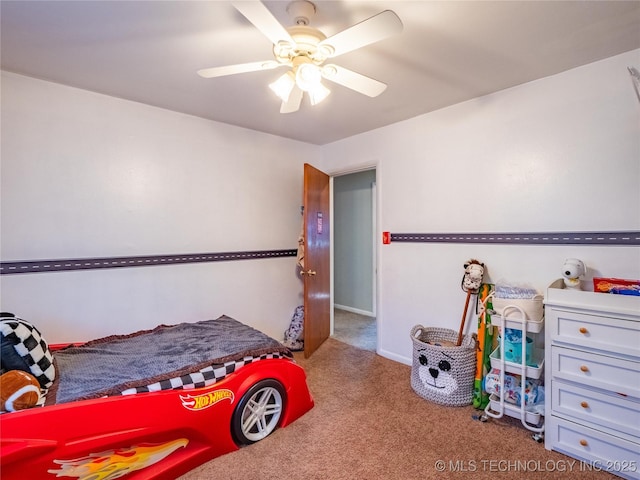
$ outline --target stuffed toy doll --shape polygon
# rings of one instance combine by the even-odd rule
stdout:
[[[586,268],[584,264],[581,260],[574,258],[569,258],[565,260],[562,269],[562,273],[564,280],[565,287],[569,289],[580,290],[581,288],[581,283],[580,278],[584,276],[586,272]]]
[[[455,345],[460,346],[462,342],[470,297],[473,294],[477,294],[479,291],[484,273],[484,264],[475,259],[471,259],[464,264],[464,274],[461,283],[461,287],[467,294],[457,341]]]
[[[481,285],[484,272],[484,264],[474,259],[472,259],[464,264],[465,271],[464,274],[461,287],[466,292],[477,293],[477,292]]]

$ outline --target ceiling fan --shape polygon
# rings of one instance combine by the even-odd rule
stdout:
[[[316,13],[315,5],[307,0],[293,0],[286,9],[295,24],[287,28],[281,25],[261,1],[232,1],[233,6],[273,43],[274,60],[270,60],[202,69],[197,72],[201,77],[209,78],[289,66],[289,70],[269,86],[282,101],[280,113],[289,113],[298,111],[305,91],[307,93],[311,104],[315,105],[322,101],[331,91],[321,83],[323,78],[371,97],[376,97],[386,89],[386,84],[335,64],[325,64],[326,60],[368,45],[400,32],[403,27],[401,20],[392,10],[386,10],[346,29],[328,38],[319,30],[309,26],[309,19]]]

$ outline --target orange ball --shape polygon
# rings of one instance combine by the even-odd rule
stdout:
[[[26,372],[19,370],[11,370],[0,376],[0,409],[4,411],[14,411],[29,408],[35,406],[40,398],[40,385],[37,379],[32,375]]]

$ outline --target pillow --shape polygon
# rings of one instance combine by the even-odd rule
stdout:
[[[10,313],[2,312],[0,316],[0,364],[0,371],[21,370],[31,374],[37,379],[43,389],[51,386],[55,378],[55,368],[53,362],[53,357],[48,345],[36,327],[24,320],[16,317]]]

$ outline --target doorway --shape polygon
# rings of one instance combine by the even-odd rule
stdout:
[[[363,349],[375,351],[377,347],[377,328],[376,315],[377,289],[376,285],[377,257],[376,170],[375,168],[334,176],[332,180],[333,216],[333,296],[334,309],[333,335],[336,339]]]

